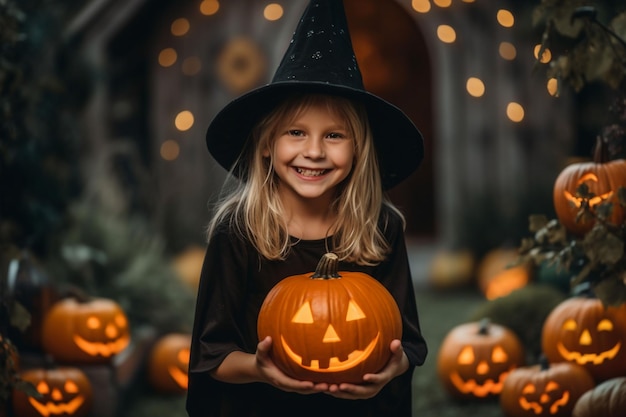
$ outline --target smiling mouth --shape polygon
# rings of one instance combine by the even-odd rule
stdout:
[[[328,367],[320,367],[320,364],[318,360],[312,360],[310,365],[308,366],[303,363],[303,358],[295,353],[288,345],[283,336],[281,336],[282,345],[288,356],[297,363],[300,367],[317,372],[335,372],[349,369],[362,362],[372,353],[380,337],[380,332],[376,336],[368,345],[364,350],[355,350],[349,354],[347,360],[343,360],[343,361],[336,357],[331,357]]]
[[[330,170],[327,169],[316,169],[318,170],[311,169],[307,169],[298,167],[294,167],[295,171],[299,174],[304,176],[315,177],[321,176],[325,174]]]

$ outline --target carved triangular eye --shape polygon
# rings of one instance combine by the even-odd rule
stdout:
[[[350,300],[348,308],[346,317],[346,321],[350,321],[362,319],[366,317],[365,313],[361,310],[357,304],[351,300]]]
[[[458,363],[461,364],[468,365],[474,363],[475,358],[473,349],[471,346],[467,346],[463,348],[458,357]]]
[[[67,393],[74,394],[79,392],[79,389],[77,385],[72,381],[66,381],[64,388]]]
[[[314,322],[313,316],[310,304],[308,301],[301,306],[292,319],[292,323],[297,323],[310,324]]]
[[[508,358],[508,356],[502,347],[498,346],[497,346],[493,349],[492,354],[492,362],[495,363],[503,363],[507,362]]]

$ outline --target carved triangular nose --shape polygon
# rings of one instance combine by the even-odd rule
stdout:
[[[331,324],[330,323],[324,335],[323,340],[324,343],[328,343],[337,342],[341,340],[337,334],[335,330]]]

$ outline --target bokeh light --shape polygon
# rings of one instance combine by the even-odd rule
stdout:
[[[426,13],[430,11],[431,9],[431,4],[429,0],[412,0],[412,8],[417,12],[422,13]]]
[[[534,49],[534,55],[537,60],[542,63],[546,63],[550,62],[551,58],[551,52],[547,47],[543,50],[541,58],[539,58],[539,53],[541,49],[541,44],[537,44]]]
[[[524,118],[524,108],[518,103],[514,102],[510,102],[507,106],[506,111],[507,116],[511,121],[516,122],[521,122]]]
[[[504,9],[500,9],[497,13],[497,20],[500,25],[504,27],[511,28],[514,24],[514,19],[515,21],[513,14],[508,10]]]
[[[499,53],[502,58],[510,61],[515,59],[517,54],[516,48],[512,43],[508,42],[501,42],[499,46]]]
[[[194,122],[194,118],[193,113],[187,110],[184,110],[177,114],[175,121],[175,125],[178,130],[183,131],[187,131],[193,126]]]
[[[478,78],[474,77],[469,77],[466,83],[466,89],[469,94],[474,97],[480,97],[484,95],[485,91],[485,86],[482,80]]]
[[[218,11],[220,6],[218,1],[216,0],[203,0],[200,5],[200,11],[202,14],[207,16],[216,14]]]
[[[450,26],[448,25],[440,25],[437,29],[437,35],[440,40],[445,43],[453,43],[456,39],[456,33],[454,29]]]
[[[165,48],[159,53],[158,60],[159,64],[163,67],[169,67],[173,65],[176,61],[177,59],[177,53],[175,49],[171,48]]]
[[[183,36],[188,33],[189,29],[190,29],[190,25],[189,21],[185,18],[178,18],[172,22],[171,27],[170,29],[172,34],[175,36]]]
[[[279,19],[283,16],[283,9],[281,5],[276,3],[271,3],[266,6],[264,10],[263,14],[265,18],[266,19],[270,21],[275,21]]]
[[[179,145],[176,141],[172,140],[167,140],[161,144],[160,150],[160,154],[163,159],[167,161],[172,161],[177,159],[180,153],[180,149]]]

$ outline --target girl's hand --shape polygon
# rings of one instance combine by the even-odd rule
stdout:
[[[363,384],[351,384],[345,383],[328,385],[327,393],[335,397],[345,399],[364,399],[371,398],[378,394],[383,387],[392,379],[408,370],[409,366],[409,362],[407,357],[403,350],[400,340],[394,339],[390,345],[392,356],[386,366],[379,372],[375,374],[369,374],[363,375]]]
[[[282,372],[274,363],[269,354],[272,342],[271,337],[268,336],[257,344],[256,360],[256,366],[260,376],[264,381],[273,386],[287,392],[296,392],[302,394],[309,394],[327,391],[330,385],[324,383],[315,384],[310,381],[302,381],[291,378]]]

